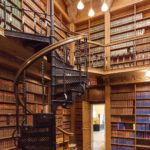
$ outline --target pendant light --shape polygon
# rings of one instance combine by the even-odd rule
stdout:
[[[91,0],[90,7],[91,7],[88,13],[89,18],[90,17],[93,17],[95,14],[94,9],[92,7],[93,1]]]
[[[106,0],[104,0],[103,5],[102,3],[101,11],[104,12],[108,11],[109,8],[106,2]]]
[[[84,9],[84,5],[82,1],[83,0],[80,0],[77,5],[77,9],[81,10]]]
[[[150,77],[150,70],[147,70],[145,73],[146,78],[147,77]]]

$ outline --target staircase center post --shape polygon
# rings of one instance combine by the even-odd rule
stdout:
[[[56,112],[57,106],[56,108],[54,102],[53,104],[54,96],[53,98],[53,93],[51,93],[51,110],[54,116],[54,122],[52,123],[51,130],[51,136],[50,134],[51,138],[50,143],[51,150],[56,150]],[[50,18],[51,26],[50,30],[51,34],[50,39],[50,44],[53,44],[55,41],[55,36],[54,21],[54,0],[50,0]],[[51,78],[52,76],[55,72],[53,68],[52,70],[54,63],[55,65],[55,51],[52,51],[50,55],[51,65]],[[52,85],[52,80],[51,83]]]

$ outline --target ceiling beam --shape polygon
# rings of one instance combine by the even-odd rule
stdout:
[[[54,0],[54,5],[63,16],[67,21],[69,23],[71,23],[71,20],[69,16],[63,9],[56,0]]]

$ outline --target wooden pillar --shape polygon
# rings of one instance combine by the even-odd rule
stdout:
[[[105,14],[105,45],[111,44],[110,43],[110,13],[108,10]],[[105,49],[105,55],[106,59],[105,64],[105,70],[109,70],[110,68],[110,46],[106,46]]]
[[[105,140],[106,150],[111,150],[111,121],[110,114],[111,116],[110,112],[111,114],[110,109],[110,101],[111,89],[110,84],[109,77],[107,77],[103,80],[105,80]]]
[[[70,46],[70,64],[74,66],[74,57],[75,47],[75,43],[71,43]],[[74,32],[75,30],[75,26],[72,22],[70,25],[70,30]]]

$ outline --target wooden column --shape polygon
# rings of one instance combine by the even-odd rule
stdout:
[[[110,43],[110,13],[108,10],[105,14],[105,45],[111,44]],[[105,64],[105,70],[109,70],[110,68],[110,46],[106,46],[105,49],[105,55],[106,59]]]
[[[111,150],[111,124],[110,120],[111,122],[110,113],[111,113],[110,110],[110,99],[111,91],[109,77],[107,77],[103,80],[105,80],[105,140],[106,150]]]
[[[70,64],[74,66],[74,57],[75,47],[75,43],[71,43],[70,46]],[[75,26],[72,22],[70,25],[70,29],[71,31],[75,31]]]

